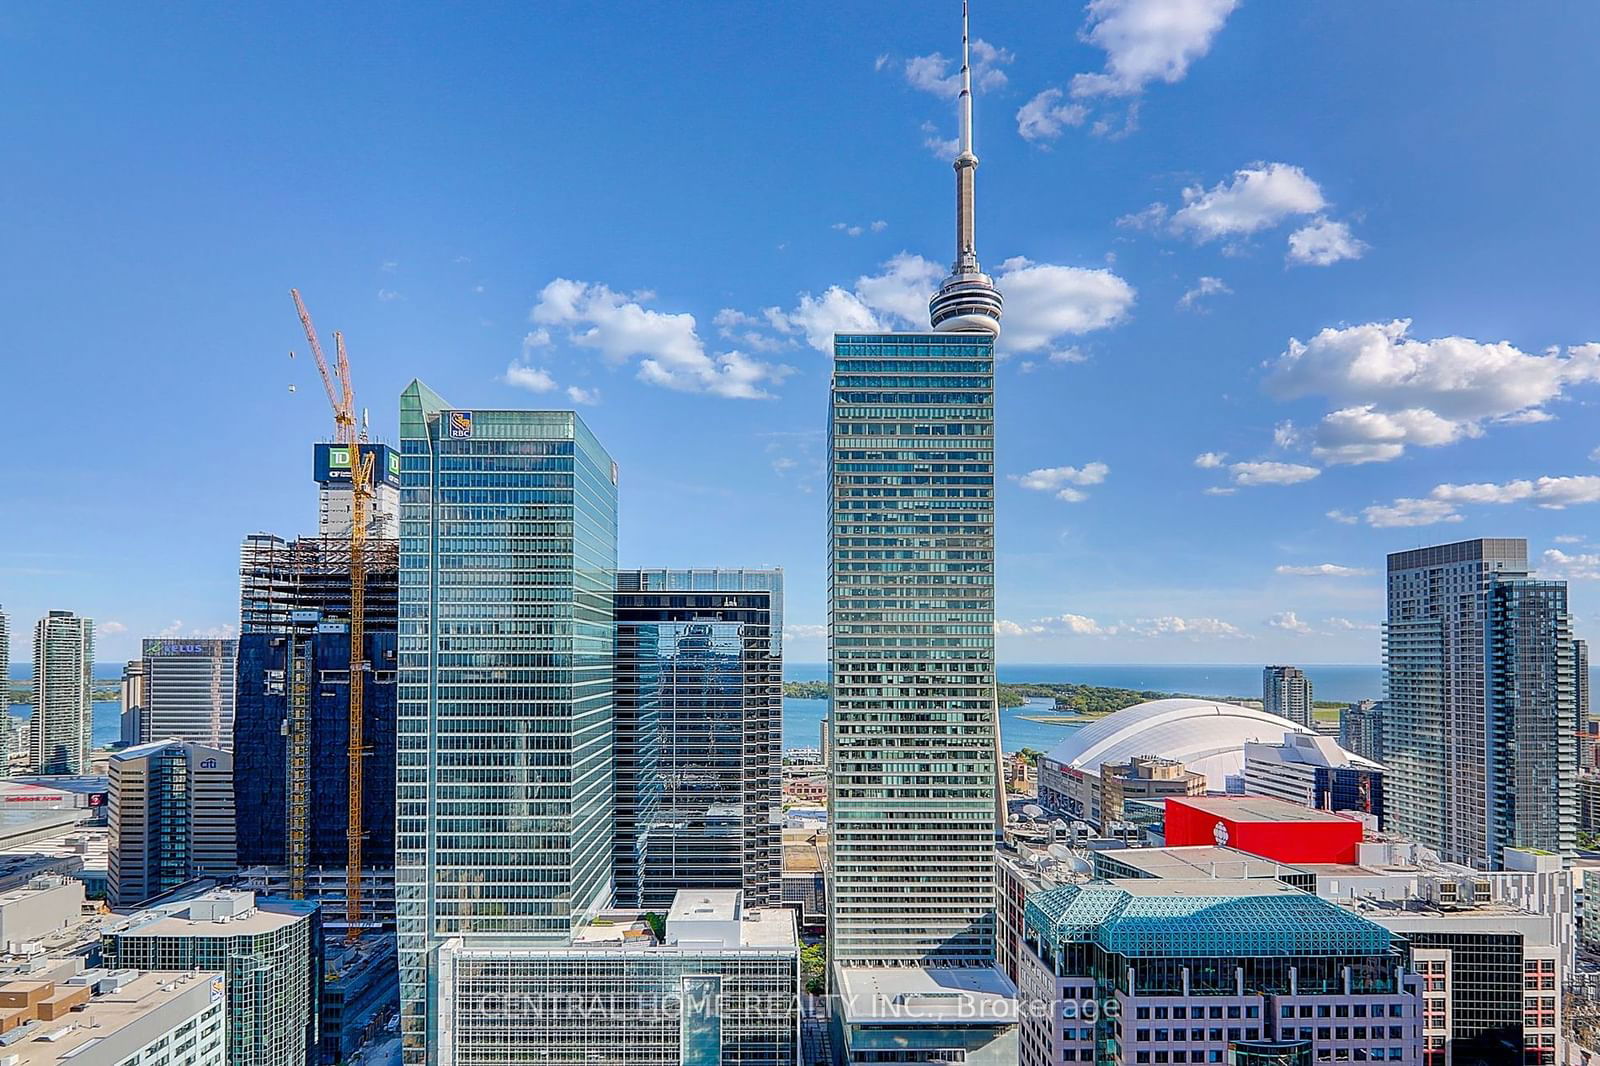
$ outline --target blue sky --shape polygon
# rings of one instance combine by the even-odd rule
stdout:
[[[154,9],[16,3],[0,11],[0,273],[7,430],[1,455],[0,600],[20,635],[49,607],[75,608],[101,621],[100,659],[128,657],[141,635],[222,631],[236,621],[237,543],[246,531],[314,528],[310,443],[331,427],[286,290],[299,286],[324,332],[342,328],[375,432],[393,438],[398,392],[415,375],[461,406],[581,407],[620,464],[623,565],[778,565],[787,568],[791,660],[820,660],[825,612],[823,441],[830,328],[923,324],[918,307],[952,255],[951,83],[960,9],[950,3],[793,4],[180,5]],[[1254,0],[1096,0],[1090,4],[978,3],[978,250],[1008,296],[998,404],[1000,650],[1007,662],[1376,662],[1385,552],[1469,535],[1526,536],[1541,572],[1573,578],[1580,634],[1600,617],[1596,400],[1600,398],[1597,109],[1592,63],[1600,6],[1482,2],[1286,4]]]

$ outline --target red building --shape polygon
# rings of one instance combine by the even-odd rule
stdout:
[[[1201,797],[1168,797],[1165,806],[1165,842],[1168,847],[1206,845],[1225,846],[1284,863],[1355,863],[1357,858],[1357,847],[1363,839],[1363,824],[1354,819],[1270,798],[1250,796],[1229,797],[1205,796]]]

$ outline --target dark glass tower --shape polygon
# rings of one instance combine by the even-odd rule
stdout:
[[[678,889],[743,889],[747,907],[781,904],[781,677],[782,573],[775,570],[643,570],[618,573],[616,599],[616,892],[618,905],[666,909]]]

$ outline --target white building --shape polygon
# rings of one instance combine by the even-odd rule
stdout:
[[[201,743],[226,750],[232,750],[237,640],[185,638],[163,639],[143,641],[142,682],[144,700],[139,715],[140,743],[150,743],[176,739]]]
[[[21,1002],[28,1019],[8,1032],[5,1060],[9,1066],[227,1066],[226,1011],[223,974],[216,971],[155,972],[88,970],[61,981],[14,981],[0,986],[0,997]]]
[[[1383,766],[1343,749],[1333,737],[1290,732],[1277,742],[1248,741],[1244,746],[1243,792],[1247,795],[1268,796],[1315,809],[1362,811],[1379,817],[1381,828]]]
[[[83,917],[85,890],[84,883],[73,878],[54,875],[37,876],[24,886],[0,894],[0,948],[8,954],[28,954],[30,945],[44,937],[64,931],[79,923]]]
[[[113,906],[133,907],[197,877],[230,877],[236,870],[236,830],[232,756],[228,751],[201,744],[176,740],[141,745],[114,753],[109,762],[109,900]]]

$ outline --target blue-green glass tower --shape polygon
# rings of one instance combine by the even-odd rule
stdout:
[[[610,899],[613,820],[613,593],[616,565],[616,465],[575,412],[455,409],[419,381],[402,393],[396,884],[405,1062],[426,1063],[438,1047],[429,985],[431,952],[445,938],[461,937],[468,947],[559,945]]]

